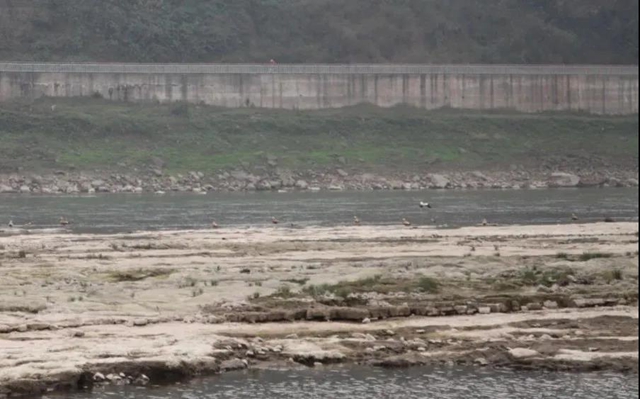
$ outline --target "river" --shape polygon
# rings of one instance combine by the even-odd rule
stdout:
[[[71,399],[224,399],[331,399],[344,398],[355,399],[570,399],[638,399],[638,376],[631,375],[596,373],[551,373],[527,371],[516,372],[507,370],[452,368],[445,367],[437,369],[421,368],[393,370],[357,367],[330,369],[280,370],[260,370],[230,373],[169,387],[144,388],[127,386],[98,388],[93,394],[83,393],[67,396]]]
[[[187,229],[207,228],[214,219],[221,226],[238,227],[268,224],[272,217],[278,218],[283,225],[295,224],[302,227],[350,224],[356,214],[364,224],[399,224],[404,217],[416,225],[444,225],[452,227],[477,224],[486,218],[490,223],[507,224],[541,224],[570,222],[571,213],[576,213],[582,222],[599,221],[608,216],[620,221],[638,221],[638,189],[604,189],[578,189],[536,190],[437,191],[353,192],[232,193],[145,195],[122,194],[89,196],[18,196],[4,195],[0,197],[0,220],[4,226],[10,219],[17,225],[31,224],[32,229],[56,227],[58,219],[63,216],[71,221],[71,229],[75,232],[122,232],[146,230]],[[418,205],[421,200],[433,203],[433,209],[421,209]]]

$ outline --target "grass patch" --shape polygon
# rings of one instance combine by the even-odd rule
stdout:
[[[301,285],[301,286],[306,285],[306,284],[309,280],[309,278],[304,278],[300,279],[289,279],[281,280],[284,282]]]
[[[438,281],[430,277],[421,277],[419,280],[417,285],[420,290],[424,293],[437,293],[439,290],[439,285]]]
[[[293,297],[294,295],[289,286],[285,285],[281,286],[280,286],[272,296],[281,298],[285,299]]]
[[[114,271],[110,272],[108,276],[110,280],[117,282],[132,282],[144,280],[148,278],[159,277],[167,277],[176,271],[173,269],[139,269],[135,270],[119,271]]]
[[[520,272],[518,278],[523,286],[537,286],[542,285],[548,287],[552,287],[555,283],[561,286],[568,285],[570,281],[568,276],[573,276],[575,272],[570,268],[559,268],[541,271],[535,268],[527,267]]]
[[[624,273],[619,269],[615,269],[611,270],[608,270],[604,272],[603,273],[603,277],[606,282],[609,283],[616,281],[620,281],[624,280]]]
[[[577,258],[581,261],[585,262],[594,259],[601,259],[612,258],[613,254],[608,253],[596,252],[586,252],[582,254]]]
[[[440,288],[440,283],[434,278],[424,276],[411,279],[399,279],[384,277],[380,275],[375,276],[353,281],[343,281],[335,284],[312,285],[303,288],[302,293],[315,297],[327,294],[333,294],[339,297],[345,298],[352,294],[356,294],[370,292],[374,292],[386,294],[397,292],[411,292],[434,293],[438,292]]]
[[[195,170],[210,174],[244,165],[248,169],[266,167],[269,155],[277,157],[279,167],[301,170],[334,167],[343,158],[349,165],[364,171],[422,170],[430,164],[453,165],[469,168],[500,164],[539,162],[540,154],[553,158],[573,156],[572,148],[580,148],[582,155],[596,154],[614,165],[637,164],[638,144],[638,117],[606,117],[570,114],[532,115],[507,112],[481,112],[446,110],[427,111],[405,107],[383,109],[372,106],[359,106],[333,110],[295,111],[252,109],[226,109],[207,106],[198,106],[118,103],[99,99],[69,99],[55,98],[26,102],[4,102],[0,108],[0,170],[14,170],[19,167],[27,171],[62,169],[90,170],[100,168],[111,170],[119,168],[128,173],[135,167],[148,168],[156,158],[165,162],[165,173],[182,173]],[[611,144],[605,147],[598,145],[603,139]],[[49,107],[55,103],[57,107],[54,114]]]

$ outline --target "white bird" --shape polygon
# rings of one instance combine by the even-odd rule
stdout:
[[[431,204],[427,202],[423,202],[421,201],[419,205],[421,209],[422,208],[432,208]]]
[[[13,222],[11,219],[8,224],[9,229],[10,228],[13,228],[14,226]]]

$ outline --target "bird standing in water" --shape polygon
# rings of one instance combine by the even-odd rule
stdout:
[[[279,223],[278,219],[277,219],[274,217],[272,217],[272,221],[271,219],[272,224],[276,225],[277,224]]]
[[[60,217],[59,224],[62,226],[66,226],[70,224],[70,222],[63,217]]]
[[[212,228],[214,229],[218,229],[219,227],[216,221],[213,221],[211,225]]]
[[[423,202],[421,201],[419,205],[421,209],[422,208],[427,208],[431,209],[432,208],[431,204],[427,202]]]
[[[356,226],[360,226],[361,224],[360,219],[356,216],[354,216],[354,225]]]
[[[571,217],[572,221],[577,221],[579,220],[578,216],[574,213],[573,212]]]
[[[404,217],[402,222],[404,226],[409,227],[411,226],[411,222],[409,221],[405,218]]]
[[[8,224],[9,229],[10,228],[13,228],[14,226],[13,222],[11,219]]]

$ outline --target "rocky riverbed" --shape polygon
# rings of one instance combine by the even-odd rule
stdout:
[[[204,193],[212,191],[319,190],[409,190],[438,189],[534,189],[554,187],[638,187],[638,171],[583,171],[575,172],[544,170],[531,171],[515,165],[508,171],[475,171],[461,172],[386,174],[360,173],[339,168],[317,172],[311,171],[295,172],[277,167],[277,162],[272,167],[249,171],[243,170],[233,170],[210,176],[198,171],[181,174],[169,174],[158,168],[133,173],[77,172],[59,171],[51,175],[28,174],[0,174],[0,193],[47,194],[109,193],[127,192],[132,193],[155,192],[187,192]]]
[[[281,227],[151,232],[109,235],[80,235],[58,230],[45,231],[14,229],[0,230],[0,398],[51,391],[88,388],[95,384],[154,384],[236,369],[280,365],[315,367],[333,363],[355,363],[381,367],[446,364],[562,370],[606,370],[638,372],[638,223],[598,223],[555,226],[482,226],[457,229],[378,227],[289,228]]]

